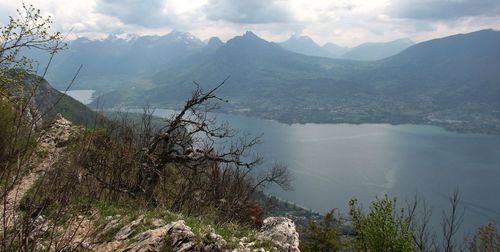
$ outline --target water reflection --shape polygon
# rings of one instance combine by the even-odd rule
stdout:
[[[500,219],[500,202],[497,198],[500,193],[500,136],[452,133],[433,126],[369,124],[356,125],[342,124],[282,124],[274,121],[238,116],[219,114],[218,119],[228,121],[233,128],[258,135],[263,133],[263,144],[256,148],[269,161],[285,161],[294,175],[294,191],[285,192],[276,187],[269,190],[278,196],[319,212],[324,212],[336,207],[346,214],[347,202],[353,197],[358,198],[360,202],[366,206],[376,197],[387,193],[391,196],[398,196],[400,202],[410,199],[418,192],[433,208],[435,224],[439,223],[442,211],[447,205],[446,197],[459,186],[467,212],[463,227],[470,230],[481,224]],[[170,110],[156,110],[155,115],[162,116],[172,114]]]

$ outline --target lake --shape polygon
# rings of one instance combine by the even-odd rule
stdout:
[[[424,198],[433,209],[433,223],[439,223],[443,209],[448,205],[448,197],[457,187],[461,192],[463,206],[466,210],[463,231],[469,231],[490,221],[500,221],[500,136],[456,133],[447,131],[438,127],[421,125],[352,124],[285,124],[270,120],[223,114],[217,114],[217,119],[228,122],[235,129],[258,135],[263,134],[263,143],[255,149],[263,155],[269,165],[275,161],[281,161],[287,164],[294,177],[293,183],[294,191],[283,191],[277,188],[272,188],[268,191],[283,199],[291,201],[306,208],[323,213],[337,207],[342,213],[347,214],[347,202],[355,196],[366,208],[372,200],[385,194],[397,197],[400,203],[410,200],[417,194]],[[162,117],[172,114],[171,110],[156,109],[155,115]]]
[[[270,188],[268,192],[311,210],[323,213],[337,207],[343,214],[347,214],[347,202],[355,196],[366,208],[373,199],[387,194],[398,198],[398,202],[403,204],[417,194],[426,200],[433,210],[433,224],[440,223],[441,213],[448,205],[448,196],[458,187],[462,197],[462,207],[466,208],[462,234],[467,234],[480,225],[495,221],[500,223],[500,136],[490,135],[453,133],[434,126],[412,125],[364,124],[359,125],[345,124],[285,124],[274,121],[234,115],[216,114],[218,120],[228,122],[235,129],[257,135],[263,134],[263,143],[256,147],[256,151],[263,155],[270,166],[274,161],[287,163],[293,177],[293,191],[283,191],[278,188]],[[81,101],[89,102],[94,90],[72,90],[67,94]],[[162,117],[172,114],[172,110],[156,109],[155,115]],[[131,112],[141,112],[142,110],[131,110]]]
[[[96,90],[70,90],[66,91],[66,95],[67,95],[84,104],[90,104],[92,101],[92,97],[95,91]],[[59,92],[63,92],[64,94],[64,90]]]

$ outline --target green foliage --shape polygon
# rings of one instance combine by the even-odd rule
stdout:
[[[47,115],[50,119],[51,118],[58,114],[58,113],[75,124],[84,126],[89,127],[93,127],[96,123],[96,119],[100,119],[101,116],[87,107],[87,106],[66,95],[64,95],[54,90],[54,95],[57,97],[62,96],[61,98],[49,112]]]
[[[267,194],[263,192],[257,192],[254,196],[256,200],[264,209],[264,216],[289,216],[293,220],[297,227],[301,228],[305,228],[308,224],[308,220],[313,219],[318,219],[324,217],[320,214],[311,210],[306,209],[292,202],[280,199],[274,196]]]
[[[265,251],[275,252],[279,251],[275,248],[275,244],[270,240],[259,240],[258,242],[257,240],[254,246],[254,247],[259,248],[265,249],[263,250]]]
[[[490,223],[479,228],[474,236],[470,239],[468,239],[468,250],[471,252],[489,252],[500,251],[500,235],[497,230],[494,223]]]
[[[342,248],[343,244],[339,238],[339,233],[338,226],[340,223],[335,219],[335,215],[336,209],[333,210],[326,214],[322,219],[318,220],[310,219],[307,227],[303,233],[304,238],[300,245],[301,251],[322,251],[327,252],[334,251],[338,251]]]
[[[0,28],[0,97],[6,101],[10,102],[12,107],[18,112],[20,118],[25,120],[29,117],[33,117],[33,124],[37,123],[41,117],[49,121],[55,114],[60,113],[77,124],[91,124],[95,114],[83,105],[53,89],[44,79],[51,61],[46,65],[34,68],[34,60],[25,56],[27,52],[47,55],[50,59],[58,52],[66,48],[66,44],[62,40],[62,35],[58,32],[51,32],[52,21],[50,16],[46,17],[42,16],[39,10],[30,5],[23,4],[22,9],[18,10],[18,18],[9,17],[9,22]],[[41,73],[41,77],[36,75]]]
[[[35,134],[31,129],[30,125],[23,120],[22,116],[16,110],[11,103],[0,97],[0,188],[7,188],[15,181],[16,175],[25,172],[25,169],[21,169],[21,165],[28,156],[32,153],[35,141]]]
[[[11,138],[11,133],[15,127],[14,128],[14,124],[16,116],[14,110],[7,103],[0,99],[0,119],[1,117],[0,124],[0,162],[6,158],[8,154],[7,151],[9,150],[8,146],[11,141],[10,136]]]
[[[214,216],[207,215],[195,216],[197,217],[189,216],[184,216],[183,218],[185,221],[187,226],[189,226],[195,235],[195,239],[199,242],[205,242],[210,243],[210,237],[206,236],[211,232],[214,232],[222,237],[226,241],[230,247],[237,247],[238,243],[235,241],[238,239],[244,237],[251,239],[255,236],[255,230],[250,227],[250,226],[234,222],[223,223],[217,222]]]
[[[336,123],[421,123],[439,125],[456,131],[500,132],[498,106],[499,83],[498,68],[500,61],[497,53],[500,42],[500,32],[489,30],[439,39],[416,45],[395,56],[381,61],[365,62],[338,60],[307,56],[288,52],[274,44],[258,39],[245,38],[233,39],[213,53],[192,56],[180,60],[152,77],[152,82],[146,88],[133,83],[103,97],[112,100],[105,106],[141,106],[145,101],[158,107],[177,107],[180,98],[190,94],[193,79],[203,83],[216,83],[231,73],[230,84],[221,95],[231,101],[228,111],[239,111],[248,115],[291,123],[297,122]],[[99,75],[99,78],[114,79],[112,75]]]
[[[354,243],[355,249],[359,251],[413,251],[412,233],[409,229],[409,218],[405,217],[404,209],[396,210],[396,199],[389,199],[386,194],[382,199],[378,198],[370,205],[368,213],[364,214],[356,199],[352,199],[349,203],[349,213],[352,220],[352,225],[357,233]]]
[[[7,185],[12,176],[11,172],[16,173],[20,172],[7,169],[15,163],[21,169],[23,163],[30,153],[34,137],[33,127],[38,122],[34,118],[34,110],[39,109],[34,107],[32,103],[43,78],[33,78],[32,60],[21,55],[21,50],[35,49],[47,52],[51,55],[63,49],[65,45],[61,42],[62,37],[60,33],[50,31],[52,22],[50,17],[42,17],[39,11],[32,6],[23,4],[22,9],[18,11],[18,18],[9,17],[7,24],[0,26],[0,113],[1,117],[0,130],[0,162],[2,173],[0,177],[2,185]]]
[[[15,94],[21,91],[22,93],[24,73],[33,73],[32,60],[20,54],[23,50],[34,49],[45,51],[52,55],[65,48],[66,45],[62,42],[62,35],[58,32],[51,32],[52,21],[50,16],[44,17],[41,15],[40,10],[36,9],[31,5],[27,5],[23,4],[21,10],[17,10],[18,14],[17,18],[9,16],[9,22],[4,26],[0,28],[0,88],[3,94],[9,94],[7,91],[11,94]],[[11,69],[21,69],[24,71],[16,71],[16,74],[12,74]]]

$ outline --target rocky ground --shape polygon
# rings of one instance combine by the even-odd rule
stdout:
[[[106,222],[100,226],[93,226],[92,221],[83,217],[79,220],[75,220],[70,229],[79,226],[79,230],[68,248],[77,250],[81,249],[93,251],[122,251],[134,252],[157,251],[266,251],[299,251],[298,247],[299,243],[298,234],[292,221],[287,218],[279,217],[271,217],[266,219],[264,225],[258,233],[253,237],[234,238],[230,241],[226,241],[209,226],[205,227],[202,237],[194,233],[183,219],[167,223],[162,219],[149,219],[142,215],[130,221],[124,216],[116,216],[108,216]]]
[[[0,227],[3,231],[4,225],[8,228],[14,225],[17,218],[17,210],[22,199],[29,190],[35,183],[35,182],[47,172],[63,153],[65,149],[64,143],[68,141],[71,135],[81,130],[81,127],[73,126],[72,123],[61,116],[58,116],[48,129],[42,132],[38,141],[37,140],[38,146],[32,159],[27,162],[27,169],[19,169],[19,174],[17,175],[21,179],[15,179],[17,182],[7,194],[4,202],[0,207],[0,212],[5,220]]]
[[[192,228],[188,226],[181,215],[170,214],[176,216],[173,221],[162,218],[153,218],[142,215],[134,217],[118,215],[104,216],[97,209],[88,215],[79,215],[67,221],[64,226],[57,226],[50,220],[42,215],[36,217],[30,226],[33,230],[33,236],[43,237],[50,230],[58,235],[48,243],[42,241],[38,243],[37,250],[60,251],[56,248],[63,248],[67,251],[75,250],[92,251],[127,251],[132,252],[163,251],[299,251],[299,237],[293,221],[284,217],[270,217],[264,220],[262,227],[247,237],[232,237],[226,240],[209,225],[202,227],[202,231],[193,232]],[[75,126],[69,121],[59,115],[56,120],[42,133],[38,143],[36,158],[30,161],[30,166],[8,193],[1,210],[5,221],[0,226],[1,230],[9,229],[14,226],[20,215],[18,211],[20,203],[31,187],[64,155],[65,145],[72,135],[81,132],[82,128]]]

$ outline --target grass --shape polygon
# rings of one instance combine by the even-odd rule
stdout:
[[[260,241],[255,244],[255,247],[262,248],[267,251],[271,251],[276,252],[278,251],[275,247],[274,243],[270,240],[262,240],[264,241]]]
[[[257,232],[258,231],[250,227],[236,223],[215,223],[210,216],[198,216],[196,217],[186,217],[184,218],[186,225],[190,227],[195,236],[196,242],[210,242],[207,236],[212,230],[219,235],[226,241],[229,248],[237,248],[239,242],[241,238],[246,237],[248,242],[254,241]]]
[[[124,224],[121,220],[118,225],[108,230],[100,235],[99,240],[102,241],[108,242],[112,241],[115,235],[123,228]],[[104,228],[105,226],[105,224],[104,224],[99,228]]]
[[[98,233],[112,220],[108,217],[120,216],[120,224],[101,234],[100,241],[111,241],[118,231],[126,225],[140,216],[144,217],[143,221],[136,227],[130,237],[133,237],[151,228],[153,220],[158,219],[162,220],[165,224],[182,219],[191,229],[195,236],[196,242],[210,242],[208,236],[209,232],[214,232],[222,237],[227,243],[230,248],[236,248],[240,238],[247,237],[248,242],[255,240],[256,230],[250,227],[236,223],[216,223],[216,209],[209,210],[207,214],[200,216],[184,216],[180,214],[173,213],[165,208],[160,208],[144,207],[139,203],[131,199],[110,201],[111,200],[99,200],[73,195],[68,203],[63,204],[51,197],[47,198],[50,203],[43,208],[42,215],[43,215],[57,225],[64,226],[71,222],[71,218],[79,215],[86,216],[93,221],[93,226],[97,229]],[[45,181],[38,180],[35,184],[25,196],[21,205],[21,210],[25,212],[28,208],[30,203],[28,199],[35,197],[37,204],[41,204],[45,199],[44,195],[47,193],[54,193],[43,190],[48,182],[46,177]],[[99,130],[84,130],[81,134],[70,139],[66,149],[66,153],[74,152],[77,153],[78,149],[79,140],[90,134],[99,134]],[[55,165],[55,170],[64,168],[68,164],[68,159],[62,157]],[[36,188],[43,189],[35,195]],[[46,155],[46,153],[42,153],[39,155]],[[133,238],[128,241],[133,242]],[[73,156],[68,154],[66,157]]]
[[[168,223],[179,220],[184,220],[186,225],[190,227],[195,236],[198,241],[203,241],[210,227],[218,234],[222,236],[228,243],[232,238],[253,237],[256,231],[250,227],[235,223],[225,223],[219,224],[214,221],[214,217],[206,215],[204,216],[184,216],[180,214],[173,213],[165,209],[157,208],[147,208],[135,207],[128,203],[107,202],[103,201],[93,202],[89,205],[83,201],[79,203],[72,204],[72,208],[77,209],[84,209],[89,207],[98,211],[99,213],[94,223],[97,226],[101,226],[109,222],[108,216],[116,216],[118,215],[127,220],[132,221],[136,219],[140,216],[144,216],[144,221],[136,229],[137,233],[147,230],[151,226],[153,219],[159,219],[164,221],[164,223]]]
[[[143,221],[134,228],[134,232],[129,237],[129,243],[135,242],[133,237],[151,228],[153,221],[157,219],[161,220],[166,224],[179,220],[184,220],[186,224],[194,234],[195,241],[199,243],[203,242],[210,243],[209,233],[214,232],[219,235],[226,241],[229,248],[232,249],[237,248],[241,238],[246,237],[246,242],[250,242],[255,241],[257,230],[250,227],[236,223],[216,223],[214,217],[209,215],[201,216],[184,216],[180,214],[173,213],[165,209],[159,208],[153,208],[137,207],[137,205],[130,202],[106,201],[98,201],[82,198],[74,200],[65,207],[65,212],[61,215],[56,214],[60,206],[51,206],[44,210],[43,215],[62,225],[69,223],[70,218],[79,215],[87,216],[92,219],[93,225],[97,230],[96,234],[102,231],[106,225],[113,219],[119,218],[120,220],[118,225],[100,234],[99,240],[105,242],[112,241],[117,232],[126,225],[143,215]],[[268,251],[272,251],[273,245],[272,241],[260,241],[254,246],[258,248],[262,247]],[[170,245],[168,241],[162,251],[171,251]],[[92,215],[94,212],[99,214]]]
[[[243,237],[247,237],[249,241],[255,239],[256,229],[236,223],[225,223],[219,224],[214,221],[214,217],[209,215],[201,216],[184,216],[180,214],[176,214],[164,209],[156,208],[145,208],[135,207],[127,203],[107,202],[102,201],[92,203],[91,207],[100,213],[95,221],[96,226],[103,226],[109,222],[108,216],[115,216],[120,215],[125,221],[132,221],[136,219],[140,216],[144,216],[144,221],[136,227],[134,232],[131,237],[149,229],[154,219],[160,219],[167,223],[183,219],[188,227],[189,226],[194,234],[196,242],[208,242],[207,236],[211,229],[222,237],[227,242],[229,247],[233,248],[237,247],[239,239]],[[263,242],[263,248],[272,247],[272,243]],[[170,251],[168,247],[168,241],[164,251]],[[113,235],[119,231],[118,228]]]

